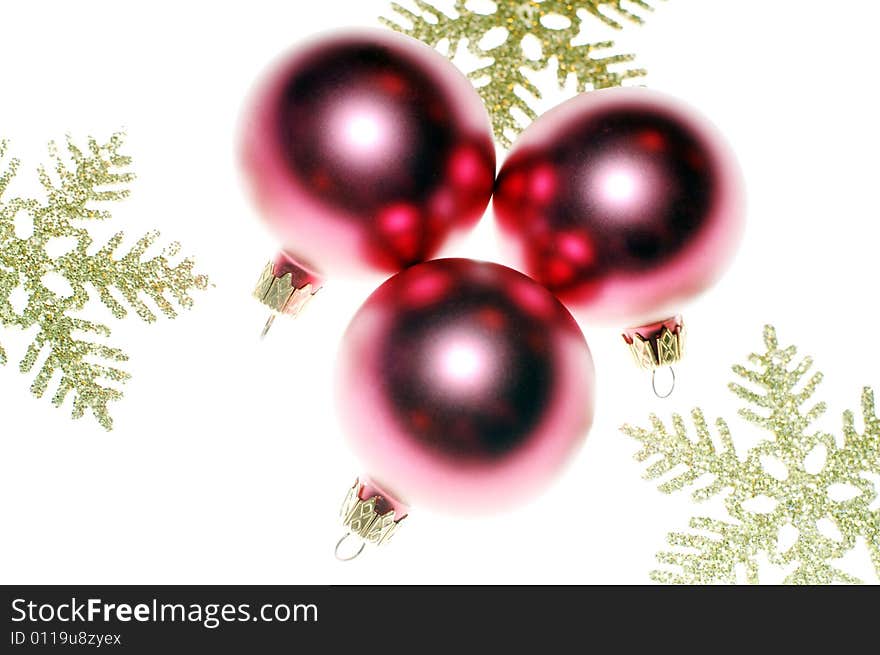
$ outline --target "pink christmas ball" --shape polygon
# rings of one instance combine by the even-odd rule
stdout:
[[[744,200],[741,173],[732,151],[713,125],[688,107],[663,94],[640,88],[616,88],[581,94],[543,115],[522,133],[499,172],[493,204],[498,223],[515,265],[551,290],[574,311],[589,319],[633,325],[668,318],[686,301],[711,286],[729,266],[740,241],[744,220]]]
[[[340,408],[346,430],[373,483],[402,504],[419,503],[462,513],[486,511],[516,504],[539,493],[573,454],[587,434],[593,418],[594,372],[590,350],[575,320],[551,293],[522,274],[501,265],[462,259],[440,259],[414,266],[390,278],[371,295],[354,317],[343,339],[339,372]]]
[[[369,269],[392,272],[432,257],[452,233],[471,227],[483,214],[492,192],[495,169],[495,152],[488,115],[474,87],[443,55],[413,39],[389,31],[365,30],[323,37],[295,50],[277,62],[264,78],[243,118],[242,148],[245,173],[262,212],[288,253],[304,267],[322,273]]]

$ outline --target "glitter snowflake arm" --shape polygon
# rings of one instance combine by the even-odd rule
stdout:
[[[724,488],[734,485],[737,477],[740,473],[740,465],[726,423],[720,419],[716,421],[721,449],[716,448],[703,413],[699,410],[694,410],[691,416],[696,429],[697,441],[692,440],[688,434],[684,421],[680,415],[673,415],[673,430],[671,434],[656,415],[651,415],[651,428],[647,429],[626,425],[622,427],[623,432],[641,442],[642,448],[636,455],[637,461],[644,462],[658,455],[657,459],[647,467],[644,475],[645,479],[657,479],[676,469],[678,473],[657,487],[664,493],[671,493],[692,485],[703,476],[708,474],[715,477],[709,485],[695,489],[692,493],[694,500],[704,500],[721,492]]]
[[[19,163],[18,159],[13,159],[6,164],[0,167],[0,194],[0,202],[2,202],[3,196],[9,184],[16,173]],[[8,142],[4,139],[0,139],[0,163],[5,159],[8,149]]]
[[[54,162],[55,181],[44,166],[40,168],[40,179],[49,199],[47,219],[56,221],[69,226],[73,220],[106,219],[111,218],[108,209],[95,208],[91,203],[117,201],[126,198],[131,194],[127,184],[134,180],[134,174],[126,170],[131,162],[131,158],[118,152],[123,145],[124,135],[116,132],[106,144],[100,144],[93,138],[88,138],[88,151],[84,152],[75,144],[71,137],[67,136],[66,149],[72,165],[68,163],[54,142],[50,143],[50,155]]]
[[[485,59],[489,54],[479,46],[480,38],[499,23],[504,23],[504,6],[499,6],[497,15],[480,14],[467,9],[464,2],[459,1],[456,5],[456,17],[451,17],[425,0],[413,0],[420,13],[413,12],[396,2],[391,5],[393,11],[410,26],[405,26],[396,19],[379,18],[384,24],[436,48],[445,41],[447,55],[454,57],[462,44],[466,44],[469,51],[478,58]],[[514,89],[521,88],[527,93],[539,99],[540,91],[523,73],[520,66],[512,66],[501,57],[493,57],[490,62],[468,73],[481,95],[492,118],[496,137],[509,146],[508,131],[515,134],[520,128],[514,110],[518,110],[530,120],[536,119],[536,114],[524,97],[516,93]]]
[[[716,421],[720,450],[716,445],[702,411],[695,409],[691,414],[696,433],[696,440],[690,438],[682,416],[673,414],[671,433],[656,415],[650,415],[651,428],[647,429],[625,425],[622,431],[642,443],[642,448],[634,457],[641,462],[654,459],[643,474],[646,479],[658,479],[674,471],[674,475],[657,487],[664,493],[672,493],[695,484],[705,476],[712,480],[706,485],[695,488],[691,496],[697,501],[703,501],[719,494],[726,489],[736,489],[740,477],[746,475],[746,464],[739,462],[728,426],[721,418]],[[735,581],[737,565],[743,565],[750,579],[757,579],[756,549],[740,525],[699,517],[691,520],[690,527],[699,533],[669,533],[667,540],[669,545],[680,550],[659,553],[657,558],[660,563],[672,566],[675,570],[654,570],[650,576],[657,582],[688,584]]]
[[[631,6],[637,7],[644,11],[652,11],[653,7],[649,3],[644,0],[588,0],[584,4],[584,9],[604,22],[612,27],[619,29],[624,26],[613,17],[615,13],[624,20],[637,23],[643,23],[642,16],[627,9],[624,5],[628,3]]]
[[[0,138],[0,244],[7,242],[14,233],[13,221],[19,208],[17,202],[9,203],[4,203],[4,194],[15,175],[19,164],[18,159],[13,159],[4,165],[4,161],[8,148],[8,143]],[[0,325],[8,325],[13,319],[9,298],[18,281],[18,277],[15,272],[6,266],[0,250]],[[0,343],[0,365],[6,364],[7,359],[5,351]]]
[[[424,0],[413,0],[413,4],[417,7],[418,11],[414,12],[395,1],[391,3],[392,12],[410,24],[408,28],[397,20],[380,17],[380,22],[421,41],[432,47],[438,47],[443,39],[448,42],[448,55],[454,56],[460,44],[477,35],[483,35],[485,25],[480,15],[463,7],[464,2],[456,2],[457,17],[451,17],[430,3]]]
[[[848,484],[858,491],[858,495],[846,501],[833,503],[831,513],[836,523],[848,527],[853,531],[863,535],[878,578],[880,580],[880,509],[870,509],[878,496],[878,491],[870,481],[861,474],[870,473],[880,476],[880,419],[876,415],[874,392],[868,387],[863,389],[861,400],[863,431],[858,431],[853,411],[844,412],[844,444],[830,455],[826,470],[828,478],[838,483]]]
[[[85,359],[90,356],[113,362],[127,361],[127,356],[118,349],[74,338],[75,331],[109,337],[110,330],[102,325],[62,316],[54,320],[47,320],[41,323],[41,329],[34,341],[29,347],[20,365],[21,372],[31,371],[44,348],[49,346],[49,353],[32,384],[31,391],[36,397],[42,397],[57,370],[61,372],[61,379],[51,402],[57,406],[61,406],[70,392],[74,392],[72,416],[77,419],[83,416],[86,408],[90,409],[100,424],[107,430],[112,429],[112,421],[107,408],[108,402],[118,400],[122,395],[118,388],[102,385],[102,380],[120,383],[126,381],[130,376],[120,369],[91,362]]]
[[[569,76],[574,75],[577,91],[581,93],[589,90],[621,86],[626,80],[642,77],[648,73],[645,69],[623,66],[634,61],[634,54],[620,54],[601,57],[593,54],[613,47],[613,41],[603,41],[597,43],[581,45],[567,50],[562,50],[556,54],[557,64],[557,77],[560,88],[564,87]],[[549,57],[544,62],[549,66]]]
[[[660,563],[670,566],[675,570],[653,570],[650,575],[653,581],[670,584],[708,584],[720,582],[735,583],[737,565],[743,565],[748,581],[755,584],[758,580],[758,566],[755,547],[750,542],[741,526],[708,518],[691,518],[690,527],[699,533],[670,533],[667,538],[668,545],[679,550],[658,553],[657,558]]]
[[[187,258],[173,266],[168,259],[176,257],[180,246],[174,242],[159,255],[146,258],[146,252],[158,239],[157,231],[146,234],[122,257],[114,256],[124,237],[119,232],[94,254],[88,253],[93,241],[84,223],[111,218],[106,204],[127,198],[134,174],[127,170],[131,160],[120,152],[123,136],[117,133],[105,144],[89,138],[87,148],[81,150],[69,137],[64,155],[55,144],[49,144],[53,166],[39,168],[39,175],[47,200],[15,199],[7,204],[0,203],[0,318],[3,324],[27,329],[37,325],[38,331],[19,366],[22,372],[30,372],[40,365],[30,390],[38,397],[43,396],[53,381],[61,375],[52,401],[59,406],[72,394],[74,418],[82,416],[88,408],[105,429],[113,427],[107,404],[122,397],[117,385],[130,377],[115,365],[128,359],[121,350],[91,341],[91,337],[109,337],[109,327],[74,317],[90,300],[89,289],[97,290],[97,298],[118,318],[126,317],[129,307],[147,323],[157,319],[147,300],[168,317],[177,316],[172,300],[186,309],[191,306],[190,290],[207,287],[207,277],[193,273],[194,262]],[[34,228],[30,237],[17,238],[13,225],[16,215],[23,212],[30,216]],[[46,249],[48,243],[55,238],[71,238],[75,246],[65,254],[51,258]],[[43,281],[47,273],[62,277],[69,285],[73,293],[57,293]],[[8,299],[15,288],[22,288],[28,297],[24,310],[16,311]],[[7,176],[0,176],[0,194],[8,184]]]
[[[165,294],[170,294],[183,308],[190,308],[193,302],[188,291],[194,288],[204,289],[208,282],[204,276],[193,274],[194,261],[188,258],[172,266],[168,259],[177,256],[180,247],[178,243],[172,243],[158,256],[148,259],[143,258],[144,254],[158,239],[160,233],[153,231],[142,237],[128,253],[119,259],[114,258],[114,253],[124,238],[122,233],[115,234],[102,249],[90,257],[87,252],[90,242],[88,238],[81,239],[76,250],[56,260],[56,267],[74,288],[74,296],[85,301],[88,297],[87,285],[91,284],[97,291],[100,299],[116,318],[125,318],[128,313],[127,307],[114,296],[113,289],[117,290],[128,305],[146,322],[156,321],[156,315],[140,297],[142,293],[150,298],[162,313],[172,319],[178,314]]]
[[[805,357],[795,367],[789,368],[797,352],[794,347],[780,348],[773,326],[765,326],[764,333],[765,353],[749,355],[749,362],[758,368],[756,370],[739,364],[732,367],[735,374],[759,390],[755,391],[735,381],[729,385],[731,391],[751,406],[740,409],[738,414],[748,421],[775,434],[780,441],[777,450],[791,452],[793,458],[800,459],[815,445],[811,439],[800,438],[811,423],[825,412],[826,404],[820,402],[803,412],[803,407],[810,399],[823,378],[820,372],[813,374],[800,391],[796,389],[813,365],[812,357]],[[828,435],[815,435],[827,446],[833,446],[833,438]]]
[[[572,42],[592,16],[613,29],[621,29],[624,22],[642,23],[642,16],[628,9],[623,0],[587,0],[576,3],[566,0],[553,0],[513,2],[496,1],[494,11],[486,14],[469,9],[465,0],[456,0],[454,16],[450,16],[426,0],[412,0],[415,12],[397,3],[392,3],[393,18],[380,18],[386,25],[435,47],[446,41],[447,54],[454,58],[461,44],[466,43],[469,51],[478,58],[489,61],[470,73],[491,115],[496,138],[507,147],[526,122],[537,117],[530,101],[542,98],[541,91],[526,76],[525,71],[540,71],[550,67],[555,58],[560,88],[574,75],[578,91],[621,85],[626,79],[643,76],[645,71],[625,66],[634,60],[632,55],[600,55],[614,44],[605,40],[574,46]],[[484,37],[498,27],[507,31],[503,42],[490,48],[481,47]],[[528,57],[524,46],[525,37],[534,37],[540,45],[540,55],[537,60]],[[645,0],[635,0],[628,5],[646,11],[653,9]],[[554,27],[549,27],[545,19],[551,17],[560,19]]]

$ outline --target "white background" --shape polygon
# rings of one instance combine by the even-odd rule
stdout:
[[[620,49],[637,52],[650,86],[678,95],[711,116],[732,141],[745,170],[750,201],[747,234],[737,262],[720,285],[686,308],[691,350],[672,400],[656,401],[645,376],[633,368],[615,329],[583,324],[598,370],[597,418],[586,444],[563,476],[544,495],[516,511],[480,520],[441,516],[416,508],[393,543],[347,565],[333,560],[338,503],[359,470],[333,417],[332,372],[339,337],[350,317],[378,280],[332,280],[298,321],[279,321],[265,343],[256,339],[266,314],[249,295],[258,274],[277,246],[242,192],[234,151],[238,113],[254,77],[278,52],[313,32],[345,25],[373,25],[387,1],[251,2],[4,2],[0,19],[0,131],[24,160],[17,189],[28,192],[49,138],[92,134],[101,138],[125,126],[138,177],[132,198],[116,207],[114,224],[99,227],[101,236],[125,228],[130,242],[155,227],[166,241],[179,239],[217,286],[196,296],[196,307],[176,320],[114,322],[111,341],[131,355],[125,399],[112,407],[117,429],[107,434],[88,416],[78,421],[29,394],[30,379],[16,369],[31,334],[0,333],[11,360],[0,372],[0,581],[7,583],[538,583],[643,583],[668,530],[684,529],[694,509],[687,495],[664,496],[640,477],[635,444],[618,432],[619,425],[702,405],[710,416],[728,416],[738,443],[747,447],[760,435],[734,416],[739,403],[726,390],[730,365],[761,346],[762,324],[774,322],[783,341],[814,355],[827,378],[819,393],[831,406],[821,425],[839,435],[843,409],[857,409],[862,385],[880,385],[877,302],[879,101],[873,90],[880,4],[866,1],[840,3],[842,12],[819,0],[673,0],[661,2],[645,26],[619,34]],[[453,253],[492,260],[496,255],[492,222],[488,219]],[[874,577],[862,543],[844,568],[870,581]],[[567,94],[550,92],[547,107]]]

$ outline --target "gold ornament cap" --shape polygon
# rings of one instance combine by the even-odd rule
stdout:
[[[296,316],[310,299],[320,290],[322,283],[321,276],[295,260],[289,253],[280,252],[274,261],[267,262],[252,295],[275,313]]]
[[[679,314],[663,321],[635,328],[628,329],[623,332],[622,337],[628,346],[636,364],[645,370],[652,371],[673,365],[682,359],[684,351],[685,333],[684,322]]]
[[[340,518],[346,533],[337,544],[335,553],[337,558],[343,561],[353,559],[361,553],[367,543],[379,546],[388,542],[395,533],[399,524],[408,514],[408,507],[367,477],[361,476],[350,488],[340,509]],[[352,536],[361,542],[353,554],[345,556],[341,553],[341,546]]]

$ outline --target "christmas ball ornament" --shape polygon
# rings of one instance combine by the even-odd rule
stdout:
[[[411,501],[461,513],[484,512],[514,504],[539,492],[574,452],[590,428],[593,412],[594,377],[591,353],[576,322],[556,297],[528,277],[504,266],[465,259],[440,259],[414,266],[390,278],[374,292],[355,315],[343,339],[339,372],[340,408],[347,433],[371,475],[354,486],[343,508],[343,520],[350,532],[379,544]],[[384,507],[384,512],[364,512],[365,502]]]
[[[552,291],[575,312],[591,320],[642,326],[627,330],[624,336],[641,366],[652,369],[672,363],[682,355],[683,323],[675,313],[687,300],[711,286],[731,263],[743,229],[744,205],[741,175],[731,149],[711,124],[684,105],[663,94],[641,88],[615,88],[582,94],[543,115],[522,133],[499,172],[493,204],[498,224],[517,266]]]
[[[444,56],[416,40],[389,31],[369,30],[338,34],[316,40],[283,57],[264,78],[244,116],[241,147],[245,174],[262,213],[283,245],[283,253],[267,267],[255,294],[275,311],[294,314],[306,296],[317,291],[325,274],[368,270],[391,273],[432,257],[452,234],[472,226],[480,218],[491,196],[495,170],[494,142],[487,113],[474,87]]]

